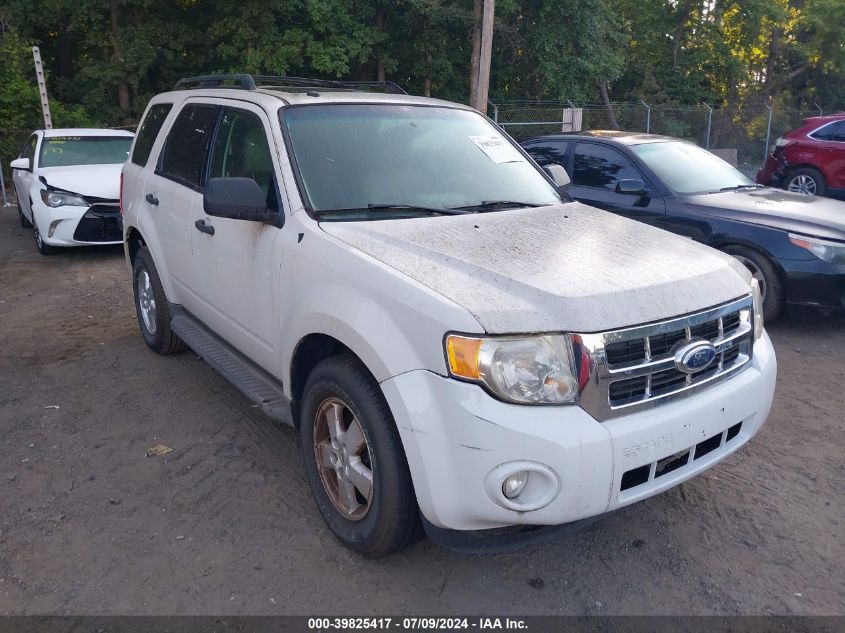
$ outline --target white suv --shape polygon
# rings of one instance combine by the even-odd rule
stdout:
[[[729,257],[678,236],[570,201],[563,182],[544,172],[489,119],[462,105],[401,94],[358,91],[349,83],[275,79],[259,87],[250,75],[194,77],[150,101],[123,175],[124,237],[141,331],[149,347],[164,355],[190,346],[273,417],[299,428],[306,472],[322,516],[342,543],[369,556],[385,555],[411,542],[421,522],[435,541],[477,542],[480,530],[492,539],[522,526],[553,526],[605,513],[668,489],[719,462],[750,439],[763,424],[772,403],[776,371],[775,353],[763,328],[758,292],[745,268]]]

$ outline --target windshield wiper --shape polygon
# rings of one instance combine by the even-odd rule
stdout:
[[[458,215],[467,213],[463,209],[457,208],[443,208],[401,204],[367,204],[367,210],[404,210],[426,212],[448,215]]]
[[[445,215],[458,215],[467,213],[468,211],[458,209],[431,207],[414,205],[381,203],[381,204],[370,203],[365,207],[342,208],[322,210],[318,212],[320,214],[354,212],[359,211],[404,211],[426,213],[431,213]]]
[[[736,191],[744,189],[755,189],[764,188],[764,185],[756,184],[741,184],[736,186],[724,187],[719,189],[720,192],[732,191]]]
[[[523,207],[535,207],[546,206],[548,205],[527,202],[500,200],[495,201],[483,201],[479,204],[475,205],[469,205],[455,208],[468,212],[472,211],[479,212],[506,208]]]

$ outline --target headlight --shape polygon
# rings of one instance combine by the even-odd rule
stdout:
[[[755,341],[760,338],[763,332],[764,324],[763,303],[762,296],[758,281],[752,278],[751,283],[753,320],[754,334],[754,339]]]
[[[69,206],[89,206],[85,199],[79,196],[73,194],[53,191],[49,191],[42,189],[40,193],[42,201],[48,206],[52,207]]]
[[[451,375],[484,385],[491,393],[505,401],[522,404],[567,404],[576,402],[578,390],[570,339],[563,335],[549,335],[526,337],[481,338],[451,335],[446,338],[446,353]]]
[[[814,254],[818,258],[832,264],[845,264],[845,243],[830,241],[818,238],[789,234],[789,239],[791,243],[807,250]]]

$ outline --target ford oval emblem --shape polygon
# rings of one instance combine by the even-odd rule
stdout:
[[[681,346],[675,351],[674,358],[677,369],[682,372],[689,374],[699,372],[710,366],[716,357],[716,350],[713,344],[703,339],[698,339],[687,342]]]

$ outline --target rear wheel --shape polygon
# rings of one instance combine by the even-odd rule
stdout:
[[[144,245],[138,249],[133,262],[133,279],[134,301],[138,320],[142,335],[148,346],[158,354],[166,355],[185,350],[186,346],[172,331],[170,327],[171,316],[162,284],[148,249]]]
[[[316,366],[306,383],[301,411],[300,435],[306,472],[320,512],[331,530],[344,545],[368,557],[386,556],[409,545],[419,533],[420,521],[412,483],[398,431],[379,385],[359,360],[349,353],[327,359]]]
[[[779,275],[774,265],[765,255],[751,248],[740,246],[728,246],[723,250],[741,262],[758,282],[761,292],[763,303],[764,320],[769,321],[774,319],[782,312],[784,305],[784,288]]]
[[[822,196],[825,194],[826,188],[824,179],[821,173],[816,169],[809,167],[805,167],[790,172],[784,182],[784,188],[790,192]]]

